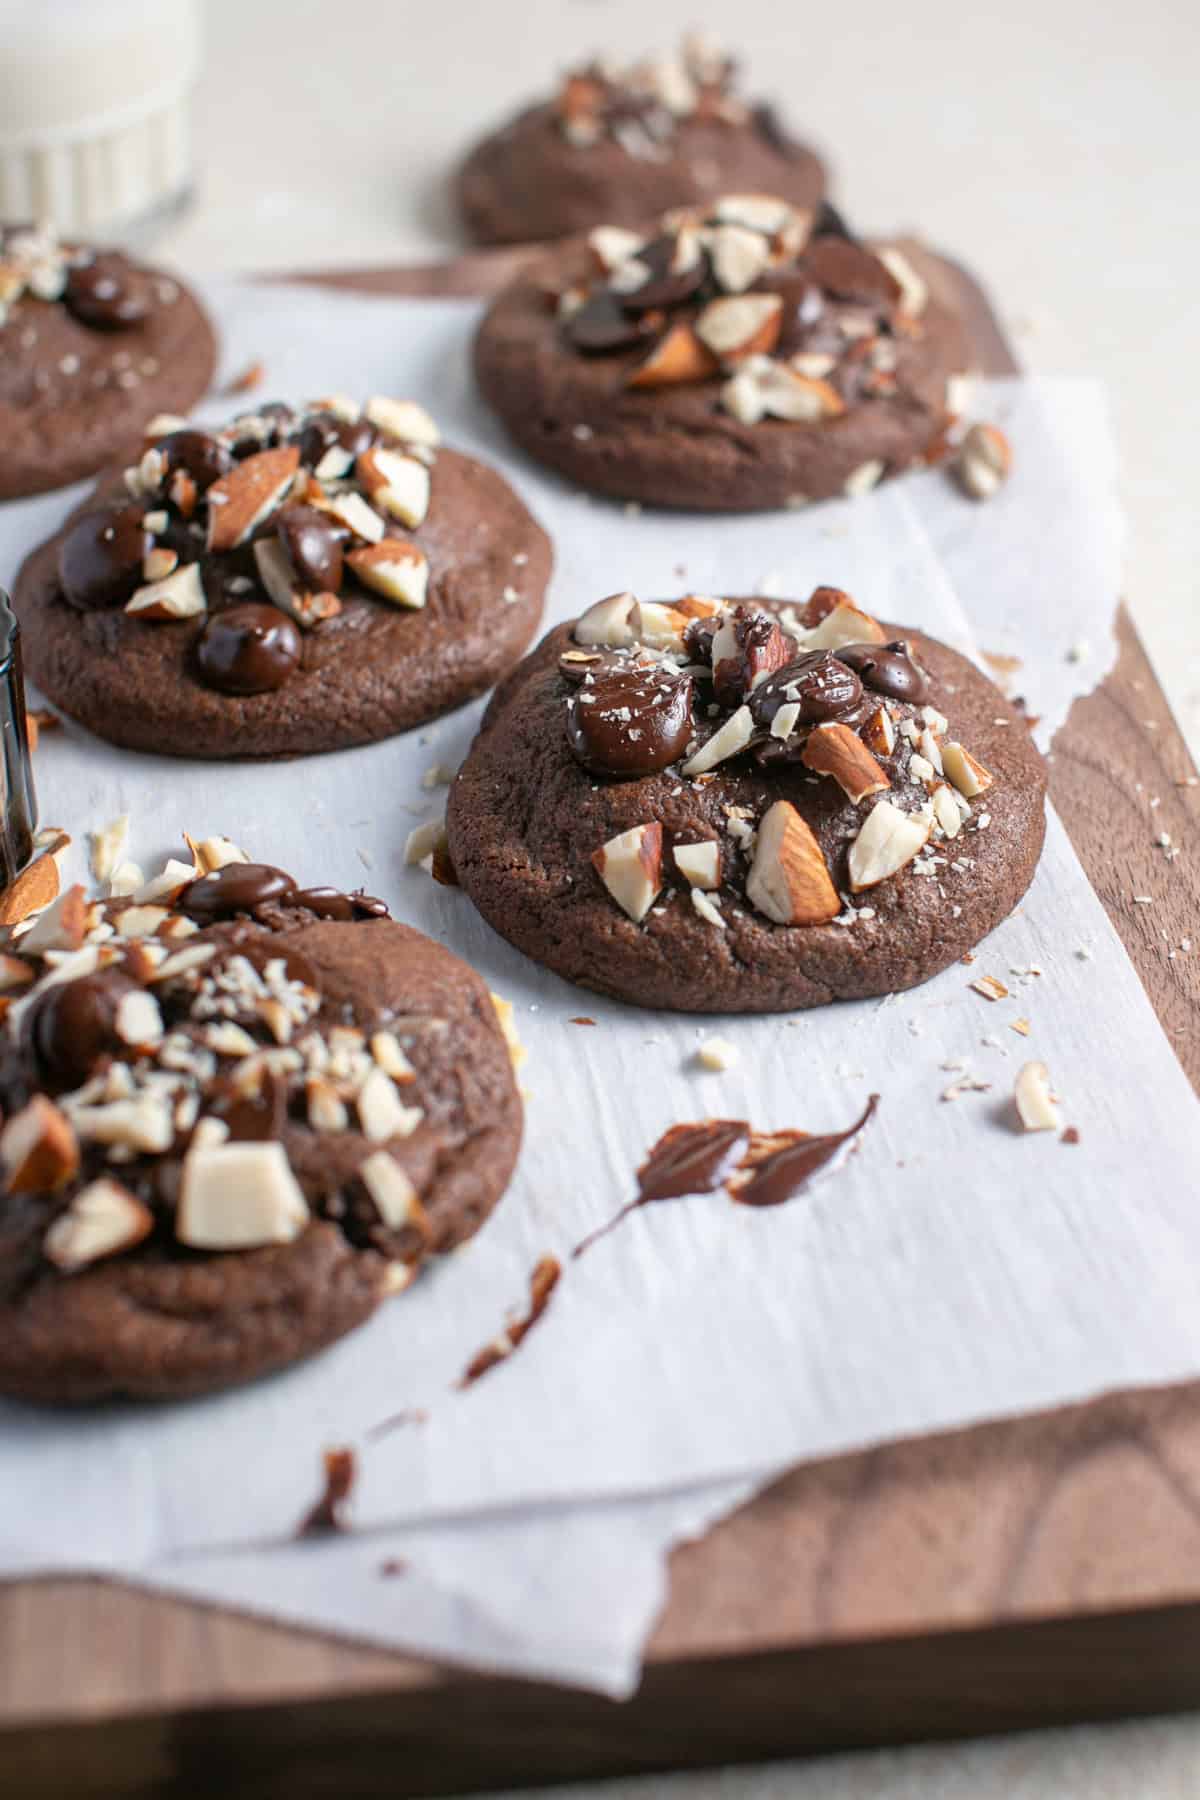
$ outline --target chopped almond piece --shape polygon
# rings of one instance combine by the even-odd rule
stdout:
[[[705,345],[690,324],[681,322],[672,326],[652,349],[648,357],[626,377],[626,385],[631,388],[649,388],[702,381],[717,373],[719,366],[717,359]]]
[[[856,733],[840,721],[820,725],[811,732],[801,756],[802,763],[816,773],[832,776],[850,800],[856,804],[870,795],[890,787],[889,778]]]
[[[777,923],[787,925],[811,925],[828,921],[837,915],[842,907],[816,837],[797,809],[789,801],[779,800],[768,809],[759,826],[753,863],[746,884],[746,896],[760,913]]]

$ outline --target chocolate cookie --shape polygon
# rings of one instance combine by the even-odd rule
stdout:
[[[0,499],[36,493],[72,482],[105,467],[137,443],[143,425],[156,413],[185,411],[204,395],[213,376],[216,348],[212,327],[195,298],[173,277],[133,262],[120,252],[62,245],[45,230],[0,227]]]
[[[801,208],[818,203],[826,183],[823,167],[813,151],[789,136],[772,105],[750,103],[737,95],[735,61],[708,38],[695,33],[684,40],[681,55],[648,61],[629,69],[595,62],[567,75],[553,100],[530,107],[476,145],[459,172],[456,193],[468,232],[480,244],[501,244],[557,238],[606,222],[634,226],[670,206],[704,201],[723,191],[777,192]]]
[[[555,629],[494,695],[479,736],[452,788],[446,826],[457,878],[487,920],[517,947],[570,980],[639,1004],[695,1012],[772,1012],[892,992],[921,983],[968,951],[1013,909],[1031,880],[1043,842],[1045,771],[1023,721],[990,681],[960,655],[920,633],[879,624],[838,589],[818,588],[806,606],[690,596],[671,604],[642,604],[626,593],[598,603],[571,626]]]
[[[482,392],[521,447],[585,488],[637,502],[718,511],[749,511],[862,493],[887,476],[945,454],[945,434],[959,403],[953,379],[968,366],[961,321],[933,297],[911,261],[895,248],[868,249],[828,206],[815,215],[763,195],[733,195],[703,210],[671,213],[648,233],[603,228],[526,266],[486,313],[475,343],[475,369]]]
[[[279,869],[236,861],[212,868],[201,846],[203,874],[174,862],[139,895],[88,904],[82,888],[68,889],[2,957],[6,1013],[0,1028],[0,1393],[40,1402],[87,1402],[120,1395],[174,1398],[229,1386],[292,1363],[361,1324],[384,1298],[407,1287],[424,1261],[470,1238],[500,1198],[516,1161],[522,1116],[508,1050],[491,998],[475,973],[441,946],[388,917],[381,902],[324,888],[302,889]]]
[[[488,466],[439,445],[437,427],[419,405],[376,397],[362,410],[340,397],[297,409],[270,403],[213,433],[183,426],[151,439],[134,467],[104,480],[56,536],[27,559],[13,590],[28,671],[46,696],[98,735],[124,747],[191,757],[269,757],[326,751],[379,740],[439,715],[490,687],[524,651],[538,622],[552,559],[549,541],[505,480]]]

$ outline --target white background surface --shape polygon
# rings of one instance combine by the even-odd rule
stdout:
[[[829,158],[838,195],[865,230],[913,227],[966,262],[986,282],[1025,364],[1041,373],[1102,375],[1114,397],[1132,525],[1127,592],[1139,626],[1194,751],[1200,747],[1200,513],[1195,494],[1200,320],[1195,93],[1200,74],[1200,9],[1190,0],[1141,0],[1136,8],[1087,0],[1014,0],[1001,11],[956,0],[850,0],[806,9],[768,0],[719,7],[702,0],[473,0],[208,0],[208,72],[200,96],[201,206],[165,239],[164,252],[199,270],[374,263],[443,255],[457,243],[446,195],[446,173],[469,140],[551,82],[556,70],[596,48],[635,56],[698,24],[736,40],[755,92],[770,92]]]
[[[828,151],[852,216],[868,229],[918,225],[929,239],[956,252],[988,282],[1026,363],[1045,372],[1102,374],[1111,385],[1122,441],[1133,531],[1127,588],[1139,625],[1194,747],[1200,740],[1200,613],[1194,597],[1200,535],[1192,489],[1199,280],[1194,243],[1196,157],[1193,97],[1199,68],[1200,12],[1185,0],[1145,0],[1136,9],[1096,6],[1093,0],[1017,0],[1002,15],[949,0],[855,0],[838,16],[751,0],[725,12],[671,0],[567,0],[476,1],[358,0],[338,8],[303,0],[209,0],[210,60],[200,111],[205,172],[201,207],[166,240],[164,251],[194,269],[387,261],[442,252],[453,242],[440,184],[454,151],[565,60],[591,48],[641,50],[648,22],[660,43],[687,22],[736,31],[752,73]],[[1060,1736],[991,1748],[902,1753],[762,1773],[629,1785],[629,1791],[711,1800],[733,1794],[855,1800],[1138,1797],[1162,1800],[1192,1792],[1200,1762],[1200,1731],[1187,1724]]]

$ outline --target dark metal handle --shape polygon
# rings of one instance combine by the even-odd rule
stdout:
[[[3,822],[0,828],[0,886],[7,886],[31,859],[37,811],[27,727],[20,632],[6,593],[0,589],[0,806]]]

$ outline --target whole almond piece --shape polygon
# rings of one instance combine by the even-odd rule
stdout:
[[[832,777],[850,800],[856,804],[868,796],[891,787],[889,778],[857,734],[843,723],[833,722],[820,725],[811,732],[801,756],[802,763],[814,772]]]

